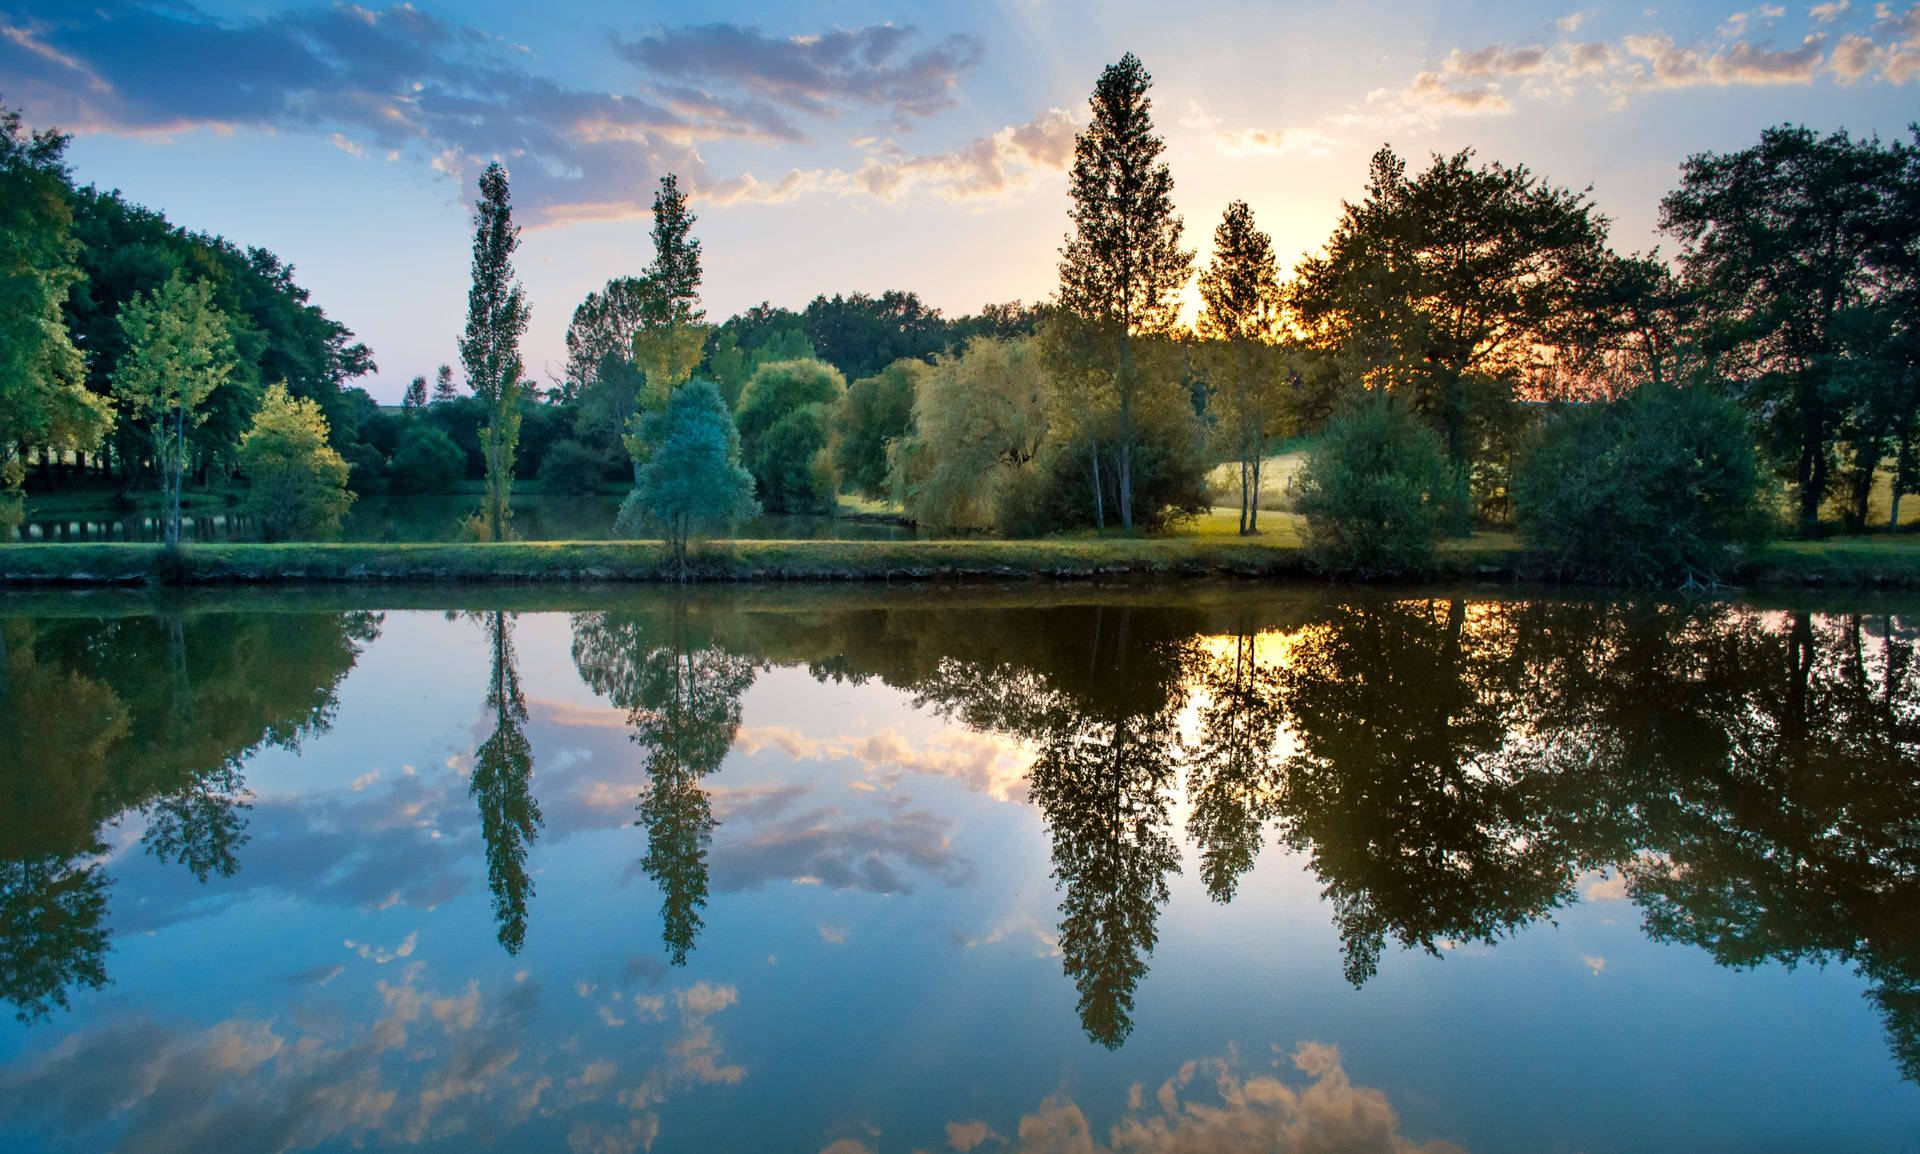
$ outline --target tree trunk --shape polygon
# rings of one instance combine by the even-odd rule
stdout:
[[[1911,434],[1903,432],[1899,439],[1891,482],[1890,499],[1889,532],[1897,532],[1899,527],[1899,508],[1905,484],[1912,465]]]
[[[1263,463],[1261,452],[1262,446],[1257,439],[1252,464],[1253,492],[1247,530],[1249,535],[1257,535],[1259,531],[1257,525],[1262,480],[1261,478]]]
[[[1244,536],[1248,534],[1249,478],[1249,471],[1243,447],[1240,464],[1240,477],[1241,501],[1239,523],[1239,535]]]
[[[1098,458],[1098,446],[1096,441],[1090,444],[1090,460],[1092,479],[1092,489],[1097,529],[1104,532],[1104,505]]]
[[[1122,531],[1130,536],[1133,530],[1133,519],[1131,477],[1131,439],[1125,416],[1125,406],[1123,402],[1123,429],[1119,457],[1117,483]]]

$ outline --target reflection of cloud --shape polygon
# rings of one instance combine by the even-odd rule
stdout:
[[[844,944],[847,939],[847,930],[845,926],[830,922],[819,924],[818,931],[823,942],[835,945]]]
[[[1445,1154],[1459,1148],[1439,1140],[1418,1145],[1400,1133],[1398,1116],[1381,1091],[1353,1085],[1341,1065],[1337,1048],[1309,1042],[1296,1048],[1291,1061],[1310,1081],[1302,1088],[1268,1075],[1241,1076],[1234,1056],[1188,1063],[1156,1095],[1159,1114],[1144,1112],[1140,1095],[1131,1096],[1129,1113],[1112,1127],[1109,1146],[1097,1145],[1081,1109],[1062,1093],[1047,1097],[1036,1111],[1021,1118],[1017,1134],[1021,1154],[1087,1154],[1109,1150],[1117,1154],[1301,1154],[1339,1151],[1349,1154]],[[1179,1100],[1197,1081],[1206,1087],[1207,1094]]]
[[[808,879],[835,889],[859,889],[877,893],[910,892],[909,871],[918,872],[951,887],[965,884],[975,875],[972,863],[955,851],[947,832],[950,823],[924,810],[900,810],[876,817],[851,818],[836,806],[825,806],[778,818],[750,831],[735,830],[732,836],[716,841],[712,855],[711,883],[720,893],[756,888],[768,882]],[[728,822],[726,795],[716,792],[716,811],[724,828]]]
[[[409,957],[414,951],[417,945],[418,931],[411,933],[397,946],[390,950],[375,946],[370,943],[358,943],[350,939],[343,942],[346,948],[355,951],[360,958],[374,961],[377,964],[385,964],[394,960]]]
[[[983,936],[971,937],[958,933],[951,935],[955,944],[963,949],[971,949],[979,946],[997,943],[1017,933],[1030,933],[1041,948],[1038,956],[1058,957],[1061,953],[1057,933],[1051,928],[1043,926],[1030,915],[1022,914],[1003,921]]]
[[[948,1145],[961,1154],[965,1154],[990,1139],[1005,1141],[983,1121],[975,1120],[963,1123],[950,1121],[945,1126]]]
[[[1596,875],[1581,888],[1582,895],[1587,901],[1600,902],[1625,900],[1629,894],[1626,879],[1622,873]]]
[[[1581,959],[1582,963],[1588,967],[1594,976],[1598,976],[1606,966],[1606,960],[1603,956],[1583,955]]]
[[[744,1068],[724,1063],[709,1017],[738,1001],[731,987],[697,987],[677,993],[683,1011],[677,1030],[651,1055],[627,1045],[615,1059],[579,1053],[573,1042],[536,1052],[528,1029],[538,1009],[537,983],[525,981],[483,998],[476,982],[448,995],[419,984],[423,968],[416,962],[398,982],[376,982],[374,1012],[364,1027],[303,1033],[277,1021],[226,1021],[202,1030],[182,1030],[139,1019],[68,1037],[37,1060],[0,1069],[0,1114],[11,1126],[40,1131],[74,1148],[115,1148],[135,1154],[165,1150],[294,1150],[322,1146],[408,1145],[509,1131],[535,1116],[559,1117],[596,1103],[613,1103],[630,1116],[616,1124],[582,1121],[571,1128],[590,1149],[646,1149],[659,1133],[653,1108],[683,1087],[740,1082]]]
[[[973,791],[983,792],[999,800],[1024,801],[1032,754],[1015,741],[992,734],[957,728],[945,730],[917,748],[891,728],[867,734],[811,737],[791,728],[775,726],[743,727],[736,738],[736,748],[750,755],[774,747],[796,761],[857,761],[867,772],[924,774],[956,778]]]

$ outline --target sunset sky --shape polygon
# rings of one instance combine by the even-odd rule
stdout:
[[[706,255],[705,303],[713,320],[763,300],[797,309],[817,293],[910,289],[949,314],[1050,294],[1066,219],[1065,166],[1099,69],[1131,50],[1146,62],[1189,243],[1203,252],[1227,202],[1247,199],[1287,266],[1324,242],[1345,197],[1358,196],[1371,152],[1389,142],[1419,168],[1427,153],[1467,147],[1593,193],[1622,251],[1654,246],[1657,204],[1688,153],[1737,149],[1781,121],[1898,137],[1920,113],[1920,5],[1851,0],[1736,12],[1724,4],[1596,7],[1445,1],[1308,5],[1010,2],[966,5],[541,3],[373,4],[0,0],[0,101],[76,134],[69,156],[78,182],[118,188],[181,224],[281,253],[321,305],[371,345],[381,370],[364,384],[382,401],[396,401],[408,378],[454,356],[464,312],[474,177],[491,158],[506,162],[525,235],[518,265],[534,307],[525,358],[537,377],[560,370],[566,321],[584,293],[649,261],[647,207],[657,175],[674,170],[693,193]]]

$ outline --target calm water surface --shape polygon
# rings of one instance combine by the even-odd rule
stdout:
[[[1170,591],[780,590],[521,593],[316,590],[243,595],[0,595],[0,1147],[10,1150],[242,1151],[380,1148],[629,1151],[1631,1151],[1920,1149],[1920,623],[1920,604],[1708,605],[1243,587]]]

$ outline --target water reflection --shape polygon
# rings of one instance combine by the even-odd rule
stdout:
[[[1347,980],[1360,987],[1394,964],[1391,946],[1438,955],[1463,942],[1491,946],[1570,905],[1592,870],[1620,878],[1652,938],[1696,947],[1724,966],[1842,962],[1862,974],[1905,1076],[1920,1081],[1920,685],[1913,624],[1900,617],[1646,603],[1359,597],[1328,601],[1241,596],[1168,608],[1128,601],[967,606],[882,598],[797,611],[719,596],[644,596],[614,610],[573,613],[569,641],[580,682],[620,712],[645,774],[620,789],[646,839],[638,867],[660,891],[660,936],[671,965],[685,966],[707,928],[711,879],[729,890],[713,777],[742,737],[743,697],[769,667],[804,669],[820,682],[884,682],[924,709],[1020,746],[1032,757],[1026,788],[1047,838],[1061,961],[1087,1038],[1117,1049],[1132,1033],[1186,841],[1211,901],[1234,902],[1270,839],[1297,853],[1325,896]],[[106,831],[119,816],[143,813],[146,852],[211,886],[245,868],[249,851],[246,758],[328,727],[339,683],[381,623],[370,613],[167,613],[94,617],[49,615],[0,619],[0,983],[21,1018],[41,1018],[108,979]],[[513,955],[527,942],[530,848],[544,828],[510,612],[476,615],[488,643],[487,738],[475,748],[471,778],[499,944]],[[784,856],[735,888],[826,871]]]
[[[716,822],[702,780],[718,768],[732,746],[742,721],[741,698],[756,678],[756,665],[695,636],[685,600],[675,600],[662,630],[657,619],[601,613],[579,614],[573,618],[573,657],[586,685],[627,713],[632,741],[643,748],[646,782],[638,801],[638,824],[646,830],[647,848],[641,867],[662,893],[662,938],[673,966],[685,965],[688,952],[695,947],[708,894],[708,855]]]
[[[377,636],[381,618],[364,612],[287,615],[194,615],[164,611],[153,616],[0,618],[0,870],[0,992],[22,1020],[39,1019],[68,1004],[69,993],[107,982],[109,876],[102,862],[104,827],[130,813],[145,814],[144,846],[160,861],[179,863],[200,882],[234,874],[245,837],[244,761],[265,746],[292,748],[330,724],[338,686],[363,646]]]
[[[493,725],[492,734],[476,748],[469,792],[478,805],[498,942],[512,956],[524,946],[527,926],[527,902],[534,889],[525,864],[529,848],[537,838],[543,820],[532,791],[533,755],[526,731],[528,712],[515,661],[510,616],[502,611],[481,616],[490,648],[490,672],[485,703]]]

